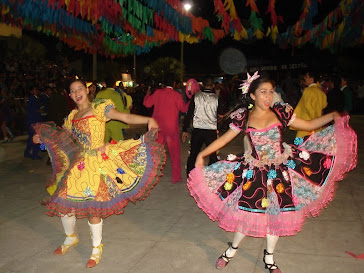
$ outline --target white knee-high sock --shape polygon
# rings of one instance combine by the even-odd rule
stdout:
[[[62,224],[66,235],[67,236],[71,235],[75,233],[75,228],[76,218],[74,215],[70,216],[66,215],[61,217]],[[67,245],[72,244],[76,238],[77,237],[66,237],[64,244]]]
[[[101,252],[100,249],[94,247],[98,247],[101,243],[102,239],[102,230],[103,220],[101,219],[100,223],[96,224],[91,224],[89,221],[88,223],[90,227],[92,242],[94,248],[93,249],[92,254],[98,254]]]
[[[232,246],[236,248],[240,245],[241,241],[245,238],[245,235],[241,233],[237,232],[236,232],[233,239],[232,244]],[[233,257],[235,254],[237,250],[230,247],[226,252],[226,256],[229,257]]]
[[[274,253],[275,247],[278,241],[279,237],[280,236],[276,236],[267,234],[266,238],[267,240],[267,247],[266,249],[268,253]],[[266,255],[265,260],[265,262],[269,264],[273,264],[274,262],[274,260],[273,255]]]

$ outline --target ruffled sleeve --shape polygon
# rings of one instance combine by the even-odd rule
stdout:
[[[94,99],[94,100],[91,105],[92,107],[93,112],[96,118],[102,121],[106,122],[110,120],[110,119],[108,116],[109,111],[114,108],[115,108],[115,105],[111,100],[107,99]]]
[[[295,115],[293,112],[294,109],[293,108],[290,104],[282,102],[277,102],[273,105],[272,109],[274,110],[278,117],[280,121],[283,125],[285,127],[289,126],[294,120],[295,119]]]
[[[75,115],[77,112],[77,110],[75,109],[73,110],[72,110],[68,116],[64,119],[64,122],[63,127],[66,129],[71,130],[72,126],[72,120],[73,120]]]
[[[237,132],[244,131],[246,130],[246,126],[248,114],[248,110],[245,108],[240,108],[230,114],[231,122],[229,126],[232,130]]]

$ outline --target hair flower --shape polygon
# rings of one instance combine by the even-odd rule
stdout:
[[[258,71],[256,71],[252,76],[247,73],[247,79],[245,80],[242,81],[244,82],[240,85],[239,89],[243,90],[242,91],[242,94],[247,94],[250,86],[252,82],[260,77],[260,74],[259,76]]]

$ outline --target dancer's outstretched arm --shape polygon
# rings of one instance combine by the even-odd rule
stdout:
[[[225,133],[225,134],[218,138],[197,155],[197,159],[196,157],[195,167],[203,167],[204,163],[203,158],[215,152],[223,147],[238,135],[241,132],[234,131],[230,129]]]
[[[339,113],[337,112],[334,112],[327,114],[309,121],[304,120],[299,118],[296,118],[291,124],[292,127],[298,130],[307,131],[312,131],[319,128],[328,123],[334,120],[335,121],[341,117]]]

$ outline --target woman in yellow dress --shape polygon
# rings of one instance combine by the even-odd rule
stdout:
[[[153,187],[158,183],[162,168],[165,162],[165,151],[162,145],[155,142],[158,125],[153,118],[118,112],[110,100],[102,99],[96,99],[91,103],[88,97],[88,90],[85,83],[81,80],[75,80],[70,85],[70,96],[78,107],[68,115],[62,128],[57,127],[54,123],[39,123],[34,126],[36,134],[33,138],[34,143],[39,143],[47,149],[53,164],[53,175],[46,189],[52,197],[46,203],[48,215],[61,217],[66,237],[65,241],[53,252],[58,255],[63,255],[73,246],[78,245],[78,237],[75,233],[75,226],[76,218],[88,218],[91,233],[93,248],[91,256],[85,267],[93,267],[99,263],[102,253],[102,229],[103,219],[113,214],[121,214],[129,201],[135,202],[146,198]],[[148,124],[149,132],[140,138],[104,144],[105,123],[111,119],[118,120],[130,124]]]

